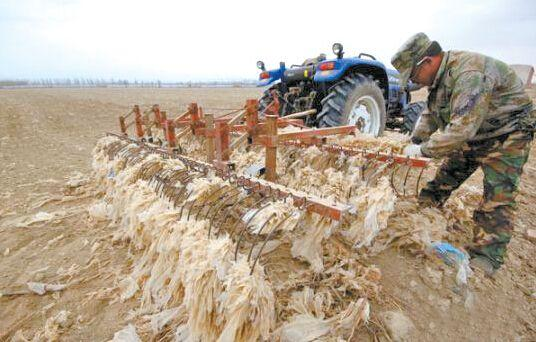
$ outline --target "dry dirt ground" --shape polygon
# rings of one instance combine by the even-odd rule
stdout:
[[[91,172],[91,151],[97,139],[106,131],[117,130],[117,116],[126,113],[134,103],[147,107],[157,102],[172,115],[179,114],[190,101],[210,108],[237,108],[248,98],[255,98],[261,93],[258,89],[34,89],[0,90],[0,293],[0,341],[32,337],[37,334],[42,341],[52,337],[42,333],[48,319],[63,310],[71,312],[60,328],[60,341],[106,341],[129,322],[129,312],[138,305],[135,298],[121,304],[117,299],[117,275],[127,273],[129,268],[128,247],[111,241],[112,226],[91,220],[86,209],[95,201],[86,182]],[[536,197],[536,150],[533,150],[522,180],[516,229],[505,266],[493,280],[478,274],[471,280],[472,300],[461,300],[445,276],[445,266],[435,265],[401,251],[392,250],[368,261],[378,265],[382,271],[382,283],[385,300],[372,303],[373,321],[381,311],[401,309],[414,324],[409,340],[436,341],[464,340],[473,341],[536,341],[536,246],[524,237],[525,230],[536,227],[535,201]],[[40,295],[28,293],[26,282],[40,282],[68,285],[63,291]],[[391,340],[383,331],[367,332],[367,328],[362,328],[361,338]],[[481,187],[481,173],[476,173],[466,185]]]

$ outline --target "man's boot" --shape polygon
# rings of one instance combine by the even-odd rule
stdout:
[[[484,272],[485,275],[489,277],[493,277],[497,269],[493,266],[492,262],[487,258],[483,256],[478,255],[473,257],[470,261],[470,265],[473,270],[478,269],[479,269]]]

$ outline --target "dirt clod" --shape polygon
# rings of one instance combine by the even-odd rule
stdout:
[[[393,341],[398,342],[402,342],[411,341],[413,332],[416,329],[413,323],[402,311],[388,311],[380,314],[382,321],[390,336]]]
[[[525,232],[525,237],[532,242],[536,243],[536,230],[534,229],[527,229],[526,234]]]

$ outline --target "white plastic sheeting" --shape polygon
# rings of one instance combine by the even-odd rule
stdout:
[[[421,209],[413,202],[398,199],[384,174],[380,171],[373,182],[363,180],[361,172],[364,161],[360,156],[328,155],[314,146],[306,149],[282,148],[278,156],[278,170],[282,184],[335,201],[348,202],[354,215],[343,223],[332,222],[315,214],[308,214],[293,207],[290,202],[276,201],[260,212],[250,208],[242,212],[242,225],[247,221],[249,233],[264,239],[284,217],[290,216],[268,243],[266,264],[258,264],[253,273],[247,260],[248,242],[244,242],[234,261],[235,240],[230,239],[225,226],[217,227],[219,234],[208,237],[209,222],[194,215],[187,221],[186,215],[179,219],[181,208],[173,208],[169,202],[159,197],[147,181],[134,179],[143,163],[127,166],[121,158],[109,160],[103,148],[116,140],[104,137],[96,146],[93,166],[98,185],[105,194],[100,206],[116,227],[113,239],[128,243],[132,250],[133,267],[131,273],[118,282],[122,300],[136,298],[141,304],[138,313],[151,316],[151,334],[156,335],[161,329],[172,329],[176,341],[226,341],[324,339],[350,339],[358,327],[367,322],[370,312],[368,299],[379,295],[380,269],[357,261],[361,253],[378,253],[392,245],[404,246],[417,249],[424,247],[426,242],[444,234],[449,219],[436,209]],[[231,186],[213,174],[188,183],[189,204],[196,198],[200,204],[219,186]],[[233,156],[238,172],[255,162],[262,161],[262,152],[234,150]],[[179,161],[162,159],[156,155],[148,155],[145,160],[159,163],[165,169],[179,169],[184,166]],[[350,146],[363,142],[372,149],[378,147],[377,140],[360,136],[340,140]],[[408,137],[397,139],[381,138],[379,146],[396,152]],[[314,290],[305,287],[300,293],[295,290],[313,282],[321,274],[322,280]],[[336,242],[335,236],[345,239],[350,248]],[[258,246],[253,247],[253,258],[260,252]]]

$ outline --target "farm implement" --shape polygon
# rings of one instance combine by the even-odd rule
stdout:
[[[248,261],[252,260],[252,272],[266,245],[287,222],[297,217],[291,211],[279,216],[273,209],[274,203],[290,203],[298,212],[316,214],[322,219],[339,225],[350,221],[356,210],[347,200],[352,196],[351,192],[337,198],[315,195],[287,185],[285,181],[286,175],[277,172],[279,167],[288,169],[288,165],[277,165],[288,154],[295,154],[298,159],[301,153],[312,147],[333,158],[359,158],[359,181],[366,185],[370,184],[381,175],[389,174],[390,185],[399,196],[411,196],[418,193],[423,173],[431,161],[423,158],[412,158],[394,153],[342,145],[332,142],[330,138],[357,134],[355,125],[320,128],[307,128],[303,119],[315,112],[311,110],[294,113],[286,117],[278,117],[279,105],[277,98],[259,114],[257,100],[247,100],[244,107],[218,116],[204,112],[196,103],[191,103],[185,112],[172,117],[155,105],[144,111],[136,104],[128,114],[119,117],[120,133],[107,133],[117,140],[105,148],[110,160],[119,159],[131,166],[140,165],[135,178],[147,181],[159,195],[180,209],[180,219],[210,220],[209,237],[216,236],[225,230],[236,242],[235,257],[248,240]],[[241,154],[236,151],[256,149],[258,155],[264,154],[264,162],[249,164],[230,158]],[[196,179],[215,177],[221,180],[217,185],[205,187],[202,195],[192,185]],[[160,160],[172,160],[180,162],[184,167],[165,168]],[[196,152],[189,151],[188,147],[193,138],[201,142]],[[258,228],[251,234],[253,224]],[[151,160],[151,155],[160,157]]]

